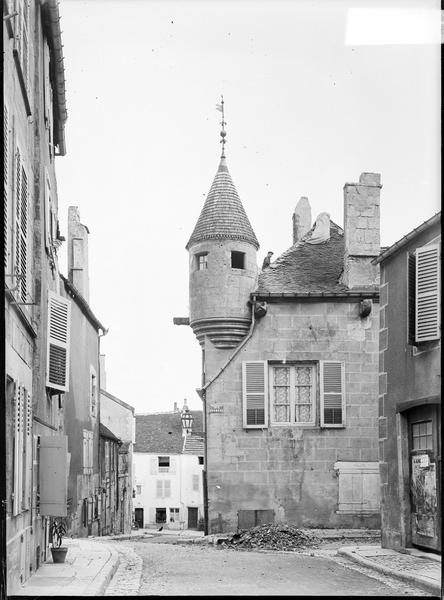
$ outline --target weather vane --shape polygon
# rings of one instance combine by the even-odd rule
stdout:
[[[222,128],[220,133],[221,137],[220,143],[222,144],[222,151],[221,158],[225,158],[225,152],[224,154],[226,140],[226,136],[225,127],[226,123],[224,119],[224,104],[223,95],[221,95],[221,103],[216,105],[217,110],[219,110],[222,114],[222,119],[221,124]]]

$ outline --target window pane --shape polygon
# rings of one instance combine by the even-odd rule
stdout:
[[[288,404],[288,406],[282,405],[277,405],[279,406],[275,406],[275,410],[274,421],[277,422],[289,422],[290,418],[290,408]]]
[[[308,423],[312,421],[311,410],[311,405],[296,405],[295,410],[295,422],[308,422]]]
[[[312,369],[309,367],[296,367],[295,372],[296,370],[296,385],[311,385],[311,381]]]
[[[274,383],[278,385],[288,385],[289,383],[290,373],[290,369],[287,367],[279,367],[274,369]]]

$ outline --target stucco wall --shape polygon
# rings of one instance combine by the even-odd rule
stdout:
[[[155,526],[155,507],[167,507],[167,519],[166,528],[187,528],[187,507],[198,507],[198,518],[203,518],[202,465],[199,464],[197,455],[169,455],[175,462],[175,468],[168,473],[159,473],[154,466],[157,462],[158,456],[167,454],[157,454],[134,452],[135,486],[141,485],[141,493],[136,495],[133,501],[133,508],[144,508],[144,522],[146,526]],[[156,483],[159,479],[171,481],[171,496],[164,498],[159,498],[156,494]],[[169,523],[169,508],[179,508],[180,521],[177,525]],[[192,479],[194,474],[199,476],[199,491],[193,490]]]
[[[381,264],[381,292],[380,296],[381,308],[379,404],[379,449],[381,484],[381,516],[382,542],[384,546],[394,548],[409,545],[410,514],[409,497],[408,461],[405,474],[401,462],[407,460],[408,447],[406,423],[401,413],[397,413],[396,404],[436,396],[440,397],[441,382],[440,373],[440,341],[423,343],[417,349],[408,343],[408,253],[436,238],[440,233],[440,225],[438,224],[419,235],[395,254]]]
[[[335,527],[378,527],[380,514],[365,516],[338,514],[338,476],[333,464],[338,461],[376,461],[378,457],[377,421],[378,349],[378,305],[374,303],[371,315],[365,319],[359,318],[359,301],[269,303],[267,313],[257,324],[253,336],[226,369],[207,390],[209,531],[237,529],[238,511],[248,509],[274,509],[275,520],[304,525]],[[242,429],[242,360],[317,361],[327,359],[345,361],[346,427],[339,429],[322,429],[318,427],[274,426],[258,430]],[[230,355],[230,351],[218,350],[206,339],[205,350],[206,381],[210,380]],[[319,412],[319,387],[316,402]],[[222,412],[211,412],[218,407]]]
[[[100,485],[99,470],[99,400],[97,396],[96,417],[91,416],[90,405],[90,366],[94,368],[97,376],[99,372],[99,340],[97,330],[85,316],[73,298],[69,296],[64,287],[61,286],[62,295],[71,300],[71,345],[70,368],[70,381],[69,392],[64,394],[63,403],[65,422],[65,430],[68,437],[68,451],[71,455],[68,485],[68,496],[69,502],[68,515],[69,533],[79,537],[88,536],[88,528],[83,526],[82,519],[82,500],[96,493]],[[83,474],[83,429],[93,431],[93,474]],[[93,535],[98,535],[98,522],[94,520],[91,531]]]

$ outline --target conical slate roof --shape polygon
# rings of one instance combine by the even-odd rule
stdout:
[[[209,239],[228,239],[245,241],[259,248],[259,243],[249,221],[228,170],[225,158],[222,157],[215,177],[193,232],[186,246],[186,250],[193,244]]]

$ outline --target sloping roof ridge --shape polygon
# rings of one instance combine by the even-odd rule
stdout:
[[[60,277],[65,285],[65,289],[72,294],[73,298],[83,313],[97,330],[100,329],[104,332],[109,330],[97,319],[88,303],[79,290],[75,287],[73,283],[68,280],[61,272]]]
[[[115,401],[119,404],[126,408],[128,408],[132,411],[133,415],[135,412],[135,408],[122,400],[103,389],[100,389],[100,394],[103,394],[109,398]]]
[[[381,252],[372,262],[376,264],[380,263],[400,249],[417,235],[418,235],[439,221],[441,217],[441,211],[439,211],[415,228]]]

